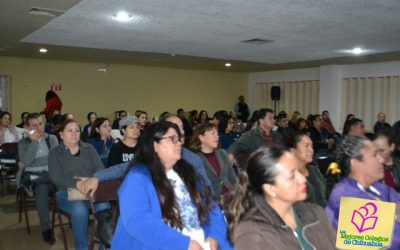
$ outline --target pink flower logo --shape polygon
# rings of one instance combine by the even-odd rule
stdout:
[[[377,216],[373,216],[376,214],[377,210],[377,206],[372,202],[368,202],[357,210],[354,210],[353,213],[351,220],[351,223],[355,226],[359,233],[361,233],[367,230],[370,230],[375,228],[378,218]]]

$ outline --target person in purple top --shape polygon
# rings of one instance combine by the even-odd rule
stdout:
[[[384,172],[383,159],[380,154],[378,149],[370,140],[363,136],[346,136],[337,151],[337,160],[342,169],[348,176],[336,184],[330,195],[326,209],[327,216],[334,228],[336,229],[338,224],[338,219],[341,197],[351,197],[397,203],[396,217],[391,247],[387,249],[400,249],[400,198],[400,194],[390,187],[378,181],[384,177]]]

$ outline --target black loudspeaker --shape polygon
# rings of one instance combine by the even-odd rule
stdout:
[[[271,89],[271,99],[274,100],[280,100],[281,90],[280,92],[280,87],[278,86],[272,86]]]

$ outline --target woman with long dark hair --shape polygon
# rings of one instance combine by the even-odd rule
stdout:
[[[197,124],[199,125],[204,123],[208,123],[209,121],[209,119],[208,114],[206,110],[202,110],[199,112]]]
[[[117,142],[117,139],[113,137],[112,132],[111,124],[109,119],[104,117],[98,117],[94,122],[91,130],[89,138],[87,141],[87,143],[91,144],[96,150],[104,166],[108,166],[108,156],[112,146]]]
[[[227,116],[223,116],[220,121],[218,125],[219,139],[219,143],[221,148],[227,150],[231,144],[235,142],[238,138],[238,134],[234,132],[234,122],[232,117]]]
[[[276,250],[287,249],[335,249],[335,233],[328,221],[323,209],[316,204],[301,202],[307,197],[306,180],[297,169],[297,161],[293,154],[286,149],[279,147],[273,148],[260,148],[251,155],[248,162],[247,173],[242,172],[240,176],[240,184],[232,198],[227,204],[226,216],[229,224],[230,238],[233,242],[236,250],[250,250],[272,249]]]
[[[119,190],[120,214],[112,244],[112,249],[197,249],[231,249],[226,237],[227,233],[225,220],[220,210],[211,200],[210,194],[197,173],[187,162],[181,159],[182,141],[178,127],[173,123],[162,121],[150,125],[145,129],[136,155]],[[207,248],[208,244],[212,248]]]

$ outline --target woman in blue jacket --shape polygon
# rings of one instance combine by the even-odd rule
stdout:
[[[104,166],[108,166],[108,156],[111,148],[117,141],[117,139],[113,137],[112,132],[111,124],[109,119],[104,117],[98,117],[94,122],[91,130],[89,138],[86,142],[93,146],[98,154]]]
[[[220,209],[211,199],[207,188],[202,188],[200,177],[190,165],[181,159],[182,141],[178,126],[169,122],[163,121],[151,125],[144,130],[137,154],[119,190],[120,214],[112,244],[112,249],[128,249],[143,250],[158,249],[173,250],[232,249],[227,239],[227,226]]]

